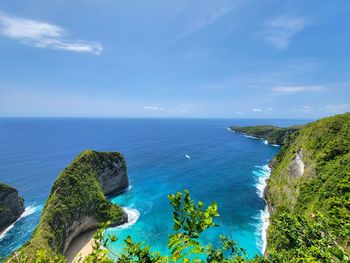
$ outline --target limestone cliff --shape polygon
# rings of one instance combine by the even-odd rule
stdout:
[[[8,185],[1,183],[0,184],[0,234],[10,225],[18,219],[24,211],[24,203],[23,198],[20,197],[17,190],[14,188]]]
[[[83,152],[65,169],[61,173],[55,181],[48,199],[43,210],[40,222],[32,237],[15,255],[26,260],[31,261],[38,251],[44,250],[49,257],[62,256],[67,249],[73,238],[85,231],[99,227],[100,223],[110,221],[112,226],[122,224],[127,222],[127,215],[122,208],[113,204],[107,199],[106,195],[123,192],[128,186],[128,179],[126,171],[126,164],[122,155],[117,152],[99,152],[88,150]],[[15,261],[13,256],[9,258],[9,262]]]

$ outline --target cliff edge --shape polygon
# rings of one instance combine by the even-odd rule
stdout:
[[[267,259],[272,262],[349,262],[350,254],[350,113],[322,119],[304,126],[299,130],[289,135],[288,139],[284,141],[284,145],[272,161],[272,171],[266,188],[265,195],[270,208],[270,224],[267,235]]]
[[[9,226],[17,220],[21,215],[24,211],[25,207],[24,206],[24,202],[23,198],[19,196],[18,191],[14,188],[8,185],[1,183],[0,184],[0,234]]]
[[[126,189],[129,183],[126,171],[126,164],[123,156],[117,152],[99,152],[87,150],[81,153],[68,167],[63,170],[54,183],[47,201],[43,210],[40,222],[31,239],[8,259],[8,262],[16,262],[20,260],[31,262],[35,256],[40,251],[44,251],[49,257],[62,257],[73,238],[85,231],[98,228],[101,223],[110,221],[112,226],[122,224],[127,222],[127,215],[121,207],[113,204],[107,199],[106,195],[119,193]]]

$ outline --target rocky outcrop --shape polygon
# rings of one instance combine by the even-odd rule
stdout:
[[[24,206],[24,199],[19,196],[18,191],[14,188],[8,185],[0,183],[0,234],[10,225],[18,219],[24,211],[25,207]]]
[[[294,177],[299,177],[303,175],[304,173],[305,166],[303,160],[302,148],[295,154],[295,158],[291,161],[289,168],[290,170],[290,174]]]
[[[121,207],[113,204],[107,199],[106,195],[123,192],[128,186],[128,181],[124,157],[119,152],[99,152],[88,150],[81,153],[58,177],[54,183],[49,197],[45,205],[40,222],[31,240],[22,248],[17,252],[18,257],[29,258],[31,261],[39,250],[45,250],[46,254],[51,257],[57,256],[62,257],[73,239],[79,234],[88,230],[95,229],[102,223],[109,221],[112,226],[119,225],[127,222],[127,215]]]
[[[125,162],[121,159],[117,159],[112,163],[112,167],[108,166],[104,170],[99,177],[99,180],[105,195],[115,195],[120,193],[124,191],[128,188],[129,184],[129,181],[127,176],[126,169],[124,169]]]

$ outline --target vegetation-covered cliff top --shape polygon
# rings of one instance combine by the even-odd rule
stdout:
[[[297,131],[302,127],[300,126],[294,126],[286,128],[274,127],[276,126],[268,125],[259,125],[255,126],[232,126],[229,128],[233,131],[245,134],[259,138],[262,138],[267,140],[270,144],[274,144],[283,145],[285,140],[287,139],[289,135]]]
[[[347,262],[350,258],[350,131],[350,113],[322,119],[306,125],[298,131],[292,134],[275,158],[271,176],[269,180],[266,195],[272,213],[270,226],[268,230],[268,251],[269,259],[279,262]]]
[[[111,221],[113,225],[120,224],[127,221],[127,216],[123,209],[113,204],[106,198],[101,185],[101,175],[110,174],[117,177],[122,175],[126,177],[126,165],[123,156],[117,152],[98,152],[87,150],[79,155],[67,168],[63,170],[54,183],[51,192],[43,210],[40,222],[31,239],[16,253],[21,258],[30,262],[40,250],[44,252],[51,257],[61,257],[69,244],[72,238],[81,232],[90,229],[98,227],[100,223]],[[8,259],[15,259],[13,256]]]

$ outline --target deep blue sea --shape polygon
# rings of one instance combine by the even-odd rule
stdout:
[[[214,200],[218,203],[220,216],[217,222],[222,227],[204,232],[202,241],[216,244],[218,235],[222,234],[230,236],[238,242],[239,246],[246,248],[250,256],[261,253],[263,242],[262,229],[265,205],[261,197],[262,185],[267,173],[266,165],[280,148],[265,144],[263,140],[257,140],[235,133],[230,132],[227,128],[232,125],[246,125],[269,124],[284,126],[306,123],[300,120],[267,120],[241,119],[237,120],[219,119],[91,119],[1,118],[0,123],[0,181],[10,184],[19,190],[21,196],[25,199],[26,211],[13,227],[0,237],[0,257],[5,257],[29,239],[39,220],[42,208],[57,175],[83,150],[90,149],[101,151],[119,151],[123,153],[127,163],[131,189],[119,196],[111,200],[128,209],[134,220],[128,227],[109,229],[121,239],[130,234],[135,241],[144,241],[150,244],[152,249],[165,253],[168,236],[172,229],[171,209],[167,198],[168,194],[188,189],[194,199],[201,200],[208,204]]]

